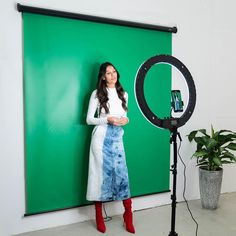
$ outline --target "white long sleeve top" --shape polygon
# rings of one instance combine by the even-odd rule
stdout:
[[[107,103],[109,109],[109,113],[107,114],[105,113],[105,109],[103,108],[101,109],[101,113],[96,118],[95,116],[97,111],[97,115],[99,112],[99,101],[96,95],[96,90],[93,91],[90,98],[87,116],[86,120],[87,124],[92,125],[99,125],[106,124],[108,123],[107,118],[108,116],[119,117],[117,118],[126,117],[127,119],[127,112],[123,109],[122,105],[122,101],[119,98],[117,93],[116,88],[107,88],[108,92],[108,99],[109,99]],[[126,100],[126,105],[128,105],[128,94],[126,91],[124,97]]]

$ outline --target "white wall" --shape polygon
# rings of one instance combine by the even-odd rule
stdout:
[[[189,158],[195,148],[188,143],[185,136],[190,130],[204,127],[209,128],[211,123],[217,128],[224,128],[236,130],[236,114],[234,108],[235,103],[236,71],[234,67],[236,60],[236,28],[235,24],[236,18],[234,11],[236,4],[234,0],[223,1],[219,0],[212,1],[200,0],[196,1],[182,0],[177,1],[155,0],[122,0],[118,1],[104,0],[97,1],[87,0],[75,0],[59,1],[54,0],[18,1],[22,4],[67,11],[146,23],[178,27],[178,33],[173,35],[173,55],[180,59],[190,70],[195,80],[197,91],[197,104],[196,109],[190,121],[180,129],[183,139],[183,143],[181,153],[188,167],[187,172],[187,198],[192,199],[199,198],[197,169],[194,161]],[[85,207],[28,217],[23,217],[25,207],[24,184],[24,148],[23,115],[22,60],[22,21],[21,14],[16,11],[15,0],[3,0],[1,4],[0,25],[0,125],[0,192],[0,235],[5,236],[28,231],[82,221],[93,217],[93,207]],[[134,199],[134,209],[140,209],[168,203],[170,194],[161,194]],[[225,167],[222,192],[229,192],[236,191],[236,164]],[[182,176],[182,166],[179,161],[178,172],[178,201],[182,200],[183,181]],[[108,214],[120,214],[122,210],[121,203],[112,203],[107,208]]]

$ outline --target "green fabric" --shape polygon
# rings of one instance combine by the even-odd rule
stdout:
[[[129,95],[129,110],[128,114],[130,122],[125,128],[124,141],[132,196],[137,196],[160,192],[169,191],[169,161],[170,155],[169,132],[152,126],[142,115],[137,105],[134,94],[134,84],[136,74],[141,64],[149,58],[158,54],[171,54],[171,43],[172,37],[171,33],[121,26],[33,14],[24,12],[23,16],[24,40],[24,88],[25,132],[26,205],[26,213],[31,214],[67,208],[89,204],[85,199],[87,182],[87,175],[90,139],[92,127],[87,125],[85,121],[90,95],[96,84],[99,65],[105,61],[110,61],[116,66],[121,76],[120,81]],[[165,64],[152,67],[145,81],[145,93],[151,108],[161,117],[169,116],[170,108],[171,68]]]

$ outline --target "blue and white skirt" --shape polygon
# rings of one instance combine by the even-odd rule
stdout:
[[[123,127],[107,124],[105,125],[101,125],[95,126],[92,135],[90,150],[89,163],[88,183],[87,190],[87,194],[86,198],[90,201],[101,201],[122,200],[126,199],[130,197],[130,192],[129,185],[128,174],[125,155],[123,143],[123,136],[124,132]]]

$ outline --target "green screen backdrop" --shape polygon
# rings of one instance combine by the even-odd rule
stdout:
[[[134,89],[135,76],[141,64],[149,58],[158,54],[171,54],[171,33],[110,24],[48,16],[30,13],[23,13],[24,43],[24,99],[25,121],[25,156],[26,196],[26,214],[33,214],[91,204],[86,199],[86,194],[90,138],[93,127],[86,124],[86,116],[90,94],[95,88],[99,66],[102,62],[109,61],[116,66],[121,76],[120,81],[129,95],[129,123],[125,128],[124,142],[132,196],[138,196],[169,191],[169,160],[170,154],[169,131],[159,129],[150,124],[142,115],[135,100]],[[171,68],[163,64],[152,67],[145,81],[145,93],[149,106],[162,117],[169,116],[170,106],[171,74]]]

